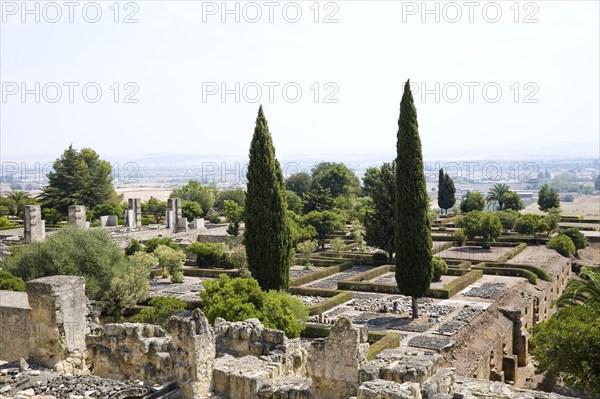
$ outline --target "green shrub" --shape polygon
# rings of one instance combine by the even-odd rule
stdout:
[[[446,262],[442,259],[437,257],[433,257],[432,259],[433,267],[434,272],[432,281],[441,281],[441,276],[447,272],[448,268],[448,266]]]
[[[213,209],[212,209],[207,213],[206,217],[211,223],[216,224],[220,224],[221,222],[218,212],[217,212]]]
[[[566,257],[568,257],[576,253],[576,249],[575,245],[569,236],[563,235],[558,235],[550,240],[547,244],[548,248],[556,250],[560,254]]]
[[[330,241],[330,246],[332,253],[334,253],[336,257],[339,257],[340,252],[341,252],[346,245],[346,244],[340,237],[334,239]]]
[[[173,249],[176,250],[180,250],[180,248],[171,238],[167,237],[162,237],[164,238],[153,238],[147,241],[145,245],[145,250],[147,253],[151,253],[155,251],[155,250],[159,245],[163,245]]]
[[[175,283],[179,283],[183,282],[183,276],[182,267],[185,261],[185,254],[181,251],[170,248],[164,245],[160,245],[155,249],[154,253],[158,259],[160,266],[165,270],[166,270],[171,277],[171,282]]]
[[[222,262],[224,257],[223,244],[219,243],[199,242],[194,242],[187,247],[187,252],[190,254],[195,254],[197,258],[196,261],[197,265],[201,267],[216,267]]]
[[[313,252],[317,249],[319,244],[316,240],[307,240],[297,244],[296,248],[300,254],[300,258],[302,259],[303,264],[307,267],[311,266],[311,256]]]
[[[54,234],[48,236],[45,241],[15,248],[13,255],[4,259],[1,264],[2,268],[11,272],[26,281],[42,277],[57,275],[73,275],[86,277],[86,293],[89,298],[96,300],[101,300],[105,298],[110,289],[112,280],[116,277],[124,274],[128,266],[128,261],[124,253],[112,240],[110,235],[106,230],[98,229],[83,229],[72,226],[65,226]]]
[[[506,262],[522,252],[527,247],[527,243],[520,243],[514,248],[513,248],[506,253],[502,256],[497,259],[496,262],[501,263],[502,263]]]
[[[0,270],[0,290],[25,292],[26,286],[24,281],[22,278],[14,276],[11,272],[2,270]]]
[[[63,219],[63,215],[57,210],[53,208],[44,208],[42,211],[42,218],[49,224],[56,224],[60,223]]]
[[[125,254],[128,256],[132,255],[143,250],[143,248],[139,241],[135,239],[131,239],[131,241],[126,245],[125,250]]]
[[[146,226],[150,225],[151,222],[149,217],[144,216],[141,218],[141,222],[142,226]]]
[[[298,337],[308,316],[308,312],[302,303],[284,292],[271,291],[267,293],[261,290],[256,280],[251,278],[236,278],[232,279],[226,275],[221,275],[219,280],[213,281],[204,281],[205,290],[200,293],[204,313],[212,324],[218,316],[230,321],[239,321],[257,317],[266,327],[279,329],[284,331],[288,337],[293,338]]]
[[[453,234],[454,239],[458,246],[463,246],[466,242],[466,240],[467,238],[465,233],[464,230],[459,228],[460,229],[455,230]]]
[[[246,253],[246,247],[241,244],[233,247],[231,251],[228,256],[229,262],[234,268],[238,269],[240,277],[245,277],[243,278],[251,277],[248,266],[247,254]]]
[[[105,312],[116,319],[120,318],[124,309],[132,308],[138,303],[146,299],[149,288],[150,269],[156,264],[157,260],[154,255],[141,252],[137,252],[129,257],[126,269],[123,274],[113,278],[109,291],[106,296],[106,303]]]
[[[561,233],[570,238],[574,244],[577,250],[585,248],[588,244],[587,239],[579,229],[575,227],[569,227],[571,228],[564,229]]]
[[[156,297],[149,301],[150,307],[144,309],[136,316],[135,321],[141,323],[147,323],[165,326],[171,317],[183,313],[186,308],[186,303],[178,298],[168,297]]]
[[[372,260],[375,262],[387,262],[388,260],[388,255],[386,252],[382,251],[375,251],[372,256]]]
[[[10,221],[6,216],[2,216],[1,218],[0,216],[0,228],[3,228],[11,226],[12,223]]]

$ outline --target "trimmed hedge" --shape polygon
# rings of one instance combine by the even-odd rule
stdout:
[[[326,326],[318,324],[310,323],[305,323],[305,329],[301,332],[301,336],[307,338],[325,338],[329,335],[331,328],[330,326]]]
[[[432,250],[432,254],[436,254],[440,252],[450,248],[454,246],[454,242],[450,241],[451,242],[445,242],[447,243],[443,244],[438,248],[434,250]]]
[[[444,286],[440,289],[429,289],[425,296],[428,297],[443,299],[448,299],[454,296],[460,291],[481,278],[483,275],[483,270],[471,270],[462,276],[452,281]]]
[[[317,288],[307,287],[299,287],[293,286],[288,289],[288,293],[295,295],[316,296],[329,297],[333,297],[343,291],[332,289]]]
[[[352,262],[345,262],[336,266],[332,266],[315,270],[311,273],[307,274],[291,279],[290,286],[299,286],[321,279],[352,268]]]
[[[346,259],[340,258],[330,258],[315,256],[314,256],[310,258],[310,262],[313,266],[318,267],[330,267],[339,265],[344,264],[348,264],[352,267],[352,262]]]
[[[513,258],[517,255],[519,254],[527,248],[527,244],[523,242],[522,242],[502,256],[497,259],[496,262],[501,263],[507,262],[509,260]]]
[[[491,267],[514,268],[527,270],[535,274],[539,278],[544,281],[550,282],[553,281],[552,277],[543,269],[537,266],[525,264],[512,264],[491,262],[487,264],[486,263],[486,267],[490,266]]]
[[[380,338],[379,340],[374,343],[370,345],[367,356],[367,360],[374,360],[375,356],[385,349],[392,349],[400,347],[400,341],[401,335],[393,333],[389,333]]]
[[[309,315],[317,315],[327,311],[331,309],[336,306],[349,301],[353,299],[353,292],[343,291],[336,295],[308,307]]]
[[[537,276],[533,272],[526,270],[517,268],[503,267],[474,266],[474,270],[475,269],[481,270],[484,274],[491,275],[497,275],[517,277],[521,277],[525,278],[533,285],[537,285]]]
[[[239,271],[230,269],[215,269],[217,268],[206,269],[194,267],[186,267],[184,266],[182,271],[183,271],[184,276],[197,277],[203,277],[218,278],[220,274],[225,274],[231,277],[239,277]]]
[[[374,261],[373,262],[372,253],[351,252],[343,251],[339,254],[341,258],[346,261],[352,261],[354,264],[370,266],[378,266],[388,262]],[[329,252],[321,252],[316,254],[324,258],[331,258],[337,256],[333,253]]]
[[[342,281],[355,282],[360,282],[378,277],[391,271],[391,265],[380,266],[363,272],[358,273]]]
[[[454,276],[462,276],[466,274],[470,271],[470,267],[469,269],[465,269],[454,267],[449,267],[445,274],[445,275]]]

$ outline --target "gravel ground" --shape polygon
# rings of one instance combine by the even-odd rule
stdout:
[[[409,340],[408,345],[413,347],[429,349],[436,350],[440,350],[452,343],[449,338],[445,337],[435,337],[424,335],[420,335],[414,337]]]
[[[506,287],[504,283],[483,283],[481,286],[472,288],[468,291],[463,294],[466,296],[478,297],[488,299],[500,299],[506,290]]]
[[[314,288],[337,289],[337,282],[348,278],[354,275],[365,271],[370,269],[370,267],[356,266],[351,269],[334,275],[324,279],[319,280],[308,285],[308,287]]]

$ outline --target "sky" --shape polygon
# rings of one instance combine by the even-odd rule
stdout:
[[[509,1],[485,2],[339,1],[258,2],[167,1],[27,2],[2,0],[0,32],[0,154],[5,160],[46,155],[57,157],[71,143],[77,148],[92,147],[103,156],[137,157],[150,154],[221,154],[246,156],[258,108],[262,103],[279,157],[331,155],[395,154],[397,123],[404,82],[411,80],[425,157],[442,159],[600,156],[599,96],[600,7],[598,1]]]

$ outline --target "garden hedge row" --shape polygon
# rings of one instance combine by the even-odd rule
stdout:
[[[486,263],[485,267],[494,267],[511,268],[522,269],[527,270],[533,273],[539,278],[544,281],[550,282],[553,281],[552,277],[543,269],[537,266],[525,264],[511,264],[495,262],[489,262],[491,263]]]
[[[220,274],[225,274],[231,277],[239,277],[239,271],[235,269],[205,269],[201,268],[184,266],[183,271],[184,276],[197,277],[201,277],[218,278]]]
[[[352,268],[352,262],[345,262],[334,266],[319,268],[308,274],[293,278],[290,282],[290,286],[300,286],[335,274]]]
[[[483,270],[470,270],[465,274],[452,281],[439,289],[429,289],[425,296],[428,297],[442,299],[448,299],[452,297],[462,290],[481,278],[483,274]]]
[[[504,267],[495,267],[479,266],[479,265],[472,268],[480,270],[485,274],[490,275],[496,275],[517,277],[521,277],[525,278],[533,285],[537,285],[537,276],[532,272],[528,270],[516,268]]]
[[[400,347],[400,343],[401,335],[393,333],[390,333],[385,335],[375,342],[370,345],[367,356],[367,360],[374,360],[375,356],[385,349],[394,349]]]
[[[522,242],[512,249],[508,251],[508,252],[497,259],[496,262],[501,263],[502,263],[506,262],[522,252],[527,248],[527,244],[523,242]]]
[[[317,315],[327,311],[331,309],[336,306],[349,301],[353,299],[353,292],[343,291],[332,297],[326,299],[316,304],[312,305],[308,307],[309,315]]]

